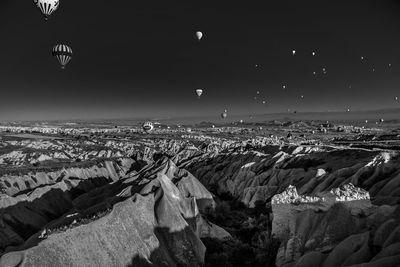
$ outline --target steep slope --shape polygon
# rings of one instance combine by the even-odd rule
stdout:
[[[199,210],[203,209],[213,209],[214,203],[212,196],[191,174],[184,170],[179,168],[170,160],[164,158],[138,173],[133,172],[126,177],[87,192],[74,199],[68,213],[61,217],[49,223],[39,232],[30,237],[23,246],[15,247],[8,247],[8,251],[17,250],[3,255],[0,262],[0,266],[6,266],[11,263],[22,266],[133,266],[201,266],[204,262],[205,247],[199,238],[211,236],[222,239],[230,238],[229,233],[201,217]],[[198,209],[198,202],[202,208]]]
[[[238,198],[246,205],[253,208],[257,201],[267,202],[275,195],[282,192],[290,185],[294,185],[301,194],[314,194],[318,192],[327,191],[345,184],[350,183],[369,191],[373,202],[377,204],[387,204],[392,205],[400,202],[400,158],[397,152],[385,152],[356,149],[325,147],[310,147],[282,148],[277,150],[260,148],[256,150],[269,150],[273,153],[262,153],[255,150],[249,150],[241,154],[235,150],[228,150],[220,154],[183,163],[185,167],[197,177],[205,185],[209,188],[214,188],[219,193],[228,193]]]
[[[263,206],[270,207],[272,200],[272,231],[268,239],[278,238],[281,245],[277,252],[276,265],[281,266],[326,266],[347,266],[364,263],[368,266],[377,266],[381,262],[391,266],[397,266],[400,253],[396,250],[398,239],[397,230],[392,227],[386,231],[392,236],[388,242],[390,248],[371,244],[373,239],[379,239],[377,232],[381,232],[387,221],[397,221],[400,198],[400,158],[398,152],[347,148],[343,147],[305,146],[296,147],[254,147],[242,152],[236,148],[226,150],[218,154],[200,157],[196,161],[184,162],[184,166],[217,195],[228,195],[240,201],[249,208],[256,210]],[[293,196],[287,200],[279,194],[286,193]],[[341,258],[340,262],[332,261]],[[289,188],[289,194],[284,190]],[[295,188],[295,194],[290,193]],[[348,244],[355,244],[353,248]],[[344,248],[349,250],[344,253]]]
[[[362,264],[369,266],[396,266],[398,261],[400,184],[400,158],[397,152],[382,150],[369,150],[335,146],[286,144],[279,139],[257,138],[247,140],[191,135],[184,140],[146,139],[135,141],[106,141],[105,147],[115,148],[132,156],[81,168],[70,168],[50,172],[7,175],[0,176],[0,185],[4,192],[0,199],[0,247],[4,252],[0,262],[0,266],[52,266],[56,265],[87,266],[202,266],[265,266],[265,264],[283,266],[348,266]]]

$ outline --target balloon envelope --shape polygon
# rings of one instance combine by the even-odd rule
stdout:
[[[143,130],[147,132],[149,132],[153,130],[154,128],[154,124],[151,122],[145,122],[142,126]]]
[[[65,67],[69,62],[72,58],[73,53],[71,48],[69,46],[62,44],[58,44],[53,47],[52,54],[58,61],[60,64],[62,69],[66,68]]]
[[[201,89],[196,89],[196,93],[199,98],[203,93],[203,90]]]
[[[196,34],[197,39],[200,41],[202,39],[203,35],[203,33],[199,31],[197,31]]]
[[[33,0],[34,3],[41,12],[45,19],[47,20],[50,15],[55,11],[56,11],[59,5],[59,0]]]

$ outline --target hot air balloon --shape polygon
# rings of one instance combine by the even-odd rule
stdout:
[[[203,36],[203,33],[199,31],[197,31],[196,34],[196,36],[199,42],[202,38]]]
[[[225,110],[221,115],[221,116],[224,120],[227,116],[227,111]]]
[[[71,59],[72,57],[72,49],[68,46],[63,44],[59,44],[54,46],[52,51],[52,55],[57,58],[57,59],[61,65],[61,68],[64,69],[65,67]]]
[[[314,50],[312,53],[312,56],[315,56],[316,54]]]
[[[45,19],[46,21],[50,15],[55,11],[56,11],[59,5],[59,0],[33,0],[34,3],[41,12]]]
[[[395,100],[398,101],[398,97],[396,95]]]
[[[154,128],[154,124],[151,122],[146,122],[144,123],[143,123],[142,127],[145,132],[149,132],[153,130]]]
[[[286,89],[286,85],[283,85],[282,88],[285,89]]]
[[[196,89],[196,93],[198,97],[199,99],[203,93],[203,90],[201,89]]]
[[[238,122],[243,123],[243,119],[242,119]]]
[[[295,55],[296,51],[294,50],[292,50],[292,54]]]

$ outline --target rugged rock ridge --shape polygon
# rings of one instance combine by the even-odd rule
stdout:
[[[212,157],[202,157],[195,161],[185,162],[184,166],[194,174],[204,184],[209,188],[215,188],[218,193],[228,193],[238,198],[246,205],[253,208],[257,201],[267,202],[275,195],[281,193],[290,185],[295,185],[300,193],[312,195],[321,192],[329,191],[342,185],[351,183],[358,187],[368,190],[374,203],[381,204],[397,204],[400,200],[400,156],[396,153],[392,153],[354,149],[325,147],[308,149],[303,147],[299,149],[276,147],[261,150],[273,153],[261,153],[257,151],[248,151],[240,154],[234,150],[228,150]],[[306,150],[307,154],[299,153]]]
[[[354,264],[368,264],[365,266],[379,266],[381,261],[390,266],[398,266],[400,253],[394,251],[392,247],[387,251],[382,244],[386,243],[395,246],[399,241],[396,228],[390,227],[387,235],[391,235],[390,241],[379,241],[381,245],[370,245],[372,239],[379,239],[379,235],[388,220],[397,222],[400,199],[400,158],[398,152],[376,151],[338,147],[292,147],[270,147],[249,149],[244,152],[239,152],[235,149],[229,149],[211,157],[199,157],[199,160],[183,164],[204,184],[219,194],[229,194],[251,208],[267,204],[271,201],[273,212],[273,236],[278,237],[281,243],[276,262],[277,266],[327,266],[340,266],[346,262],[346,266]],[[333,259],[341,259],[340,264]],[[350,249],[342,255],[343,250]],[[353,245],[355,241],[359,245]]]
[[[104,263],[111,266],[130,265],[136,266],[167,265],[195,266],[204,264],[204,247],[199,238],[230,239],[230,234],[201,216],[217,206],[210,192],[241,202],[245,205],[231,201],[235,206],[235,211],[223,201],[219,211],[242,216],[249,214],[248,223],[238,220],[245,229],[234,230],[233,235],[246,235],[262,224],[266,227],[249,242],[258,242],[261,247],[273,247],[271,240],[276,236],[281,242],[276,263],[280,266],[332,266],[382,263],[397,267],[399,234],[398,205],[400,201],[400,158],[397,153],[329,146],[288,145],[276,138],[256,138],[245,141],[203,136],[188,136],[186,140],[143,139],[136,141],[121,141],[93,142],[102,146],[92,157],[102,157],[105,151],[114,149],[135,159],[120,159],[112,164],[114,172],[104,165],[91,166],[76,177],[75,170],[66,176],[60,173],[20,176],[2,175],[0,183],[7,193],[1,196],[0,247],[8,252],[1,258],[0,265],[51,266],[64,261],[77,266]],[[273,215],[273,237],[269,226],[271,202]],[[66,255],[55,261],[43,255]],[[84,237],[84,248],[75,251],[74,247],[81,248],[79,237]],[[28,217],[33,223],[25,225]],[[129,240],[117,241],[120,236]],[[225,229],[233,230],[228,223]],[[250,212],[240,214],[245,209]]]
[[[31,171],[23,175],[7,174],[0,176],[0,187],[3,188],[2,192],[11,197],[34,191],[37,188],[56,184],[64,180],[66,181],[73,180],[84,180],[96,178],[105,178],[111,181],[117,180],[128,171],[129,171],[135,162],[129,158],[123,158],[112,161],[110,161],[87,163],[85,167],[71,167],[53,171],[39,171],[37,172]]]
[[[13,166],[17,167],[33,165],[39,165],[44,162],[49,161],[57,161],[68,162],[92,160],[100,158],[105,159],[111,159],[123,157],[131,157],[126,153],[118,147],[110,147],[103,143],[96,140],[78,142],[66,139],[68,140],[44,140],[36,141],[32,140],[10,141],[5,141],[1,143],[4,148],[9,148],[10,152],[8,153],[0,154],[0,166],[7,167]]]
[[[43,172],[31,173],[19,177],[14,175],[5,175],[0,178],[0,185],[2,185],[4,193],[0,195],[0,251],[4,250],[6,247],[20,245],[31,235],[41,229],[44,225],[65,213],[73,206],[73,202],[79,195],[117,180],[124,176],[126,172],[130,170],[134,161],[130,159],[121,159],[113,162],[109,161],[85,168],[68,168],[61,170],[48,173]]]
[[[369,200],[370,196],[368,192],[367,191],[360,188],[355,187],[354,185],[350,183],[351,184],[346,184],[339,188],[335,188],[330,191],[331,194],[335,196],[335,201],[346,201],[365,200]]]
[[[347,184],[339,188],[335,188],[328,192],[319,192],[316,197],[304,196],[299,196],[295,187],[289,186],[283,193],[276,195],[272,198],[273,224],[272,235],[278,238],[281,242],[276,261],[276,266],[350,266],[363,263],[370,262],[368,266],[378,266],[379,262],[373,264],[375,257],[382,258],[389,253],[390,255],[400,255],[399,252],[385,252],[385,246],[369,246],[372,242],[371,238],[380,239],[378,229],[381,229],[387,220],[397,221],[400,214],[395,211],[395,207],[385,206],[378,207],[371,204],[368,192],[351,184]],[[398,260],[385,258],[385,266],[397,266]],[[388,245],[400,240],[393,237],[392,241],[388,241]]]
[[[295,204],[297,205],[307,203],[313,203],[322,202],[326,200],[322,197],[302,196],[297,193],[296,187],[289,185],[288,187],[283,193],[273,196],[272,201],[271,200],[272,205],[285,204]]]
[[[350,183],[342,186],[338,188],[333,188],[327,193],[322,193],[324,192],[317,193],[317,196],[311,196],[299,195],[295,186],[289,185],[287,189],[283,192],[274,196],[271,201],[271,205],[286,204],[294,204],[296,205],[308,203],[317,203],[328,202],[329,200],[333,200],[333,202],[344,202],[360,200],[370,200],[369,193],[365,190],[356,187]]]
[[[18,251],[6,253],[1,259],[0,266],[58,266],[63,265],[78,266],[201,266],[204,262],[205,247],[199,238],[206,237],[212,237],[222,239],[231,237],[226,231],[202,218],[200,210],[212,209],[215,205],[211,195],[197,179],[184,169],[180,169],[170,160],[163,158],[156,163],[145,168],[139,173],[132,172],[126,177],[87,192],[74,200],[68,212],[63,216],[48,224],[25,242],[23,246],[11,249]]]

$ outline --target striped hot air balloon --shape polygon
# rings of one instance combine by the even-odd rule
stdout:
[[[52,51],[52,55],[57,58],[57,59],[61,65],[61,68],[64,69],[65,67],[71,59],[72,57],[72,49],[68,46],[63,44],[59,44],[54,46]]]
[[[153,130],[154,128],[154,124],[151,122],[147,122],[143,123],[142,127],[144,131],[148,133],[149,132]]]
[[[46,20],[47,20],[50,15],[55,11],[56,11],[59,5],[59,0],[33,0],[34,3],[41,12]]]

